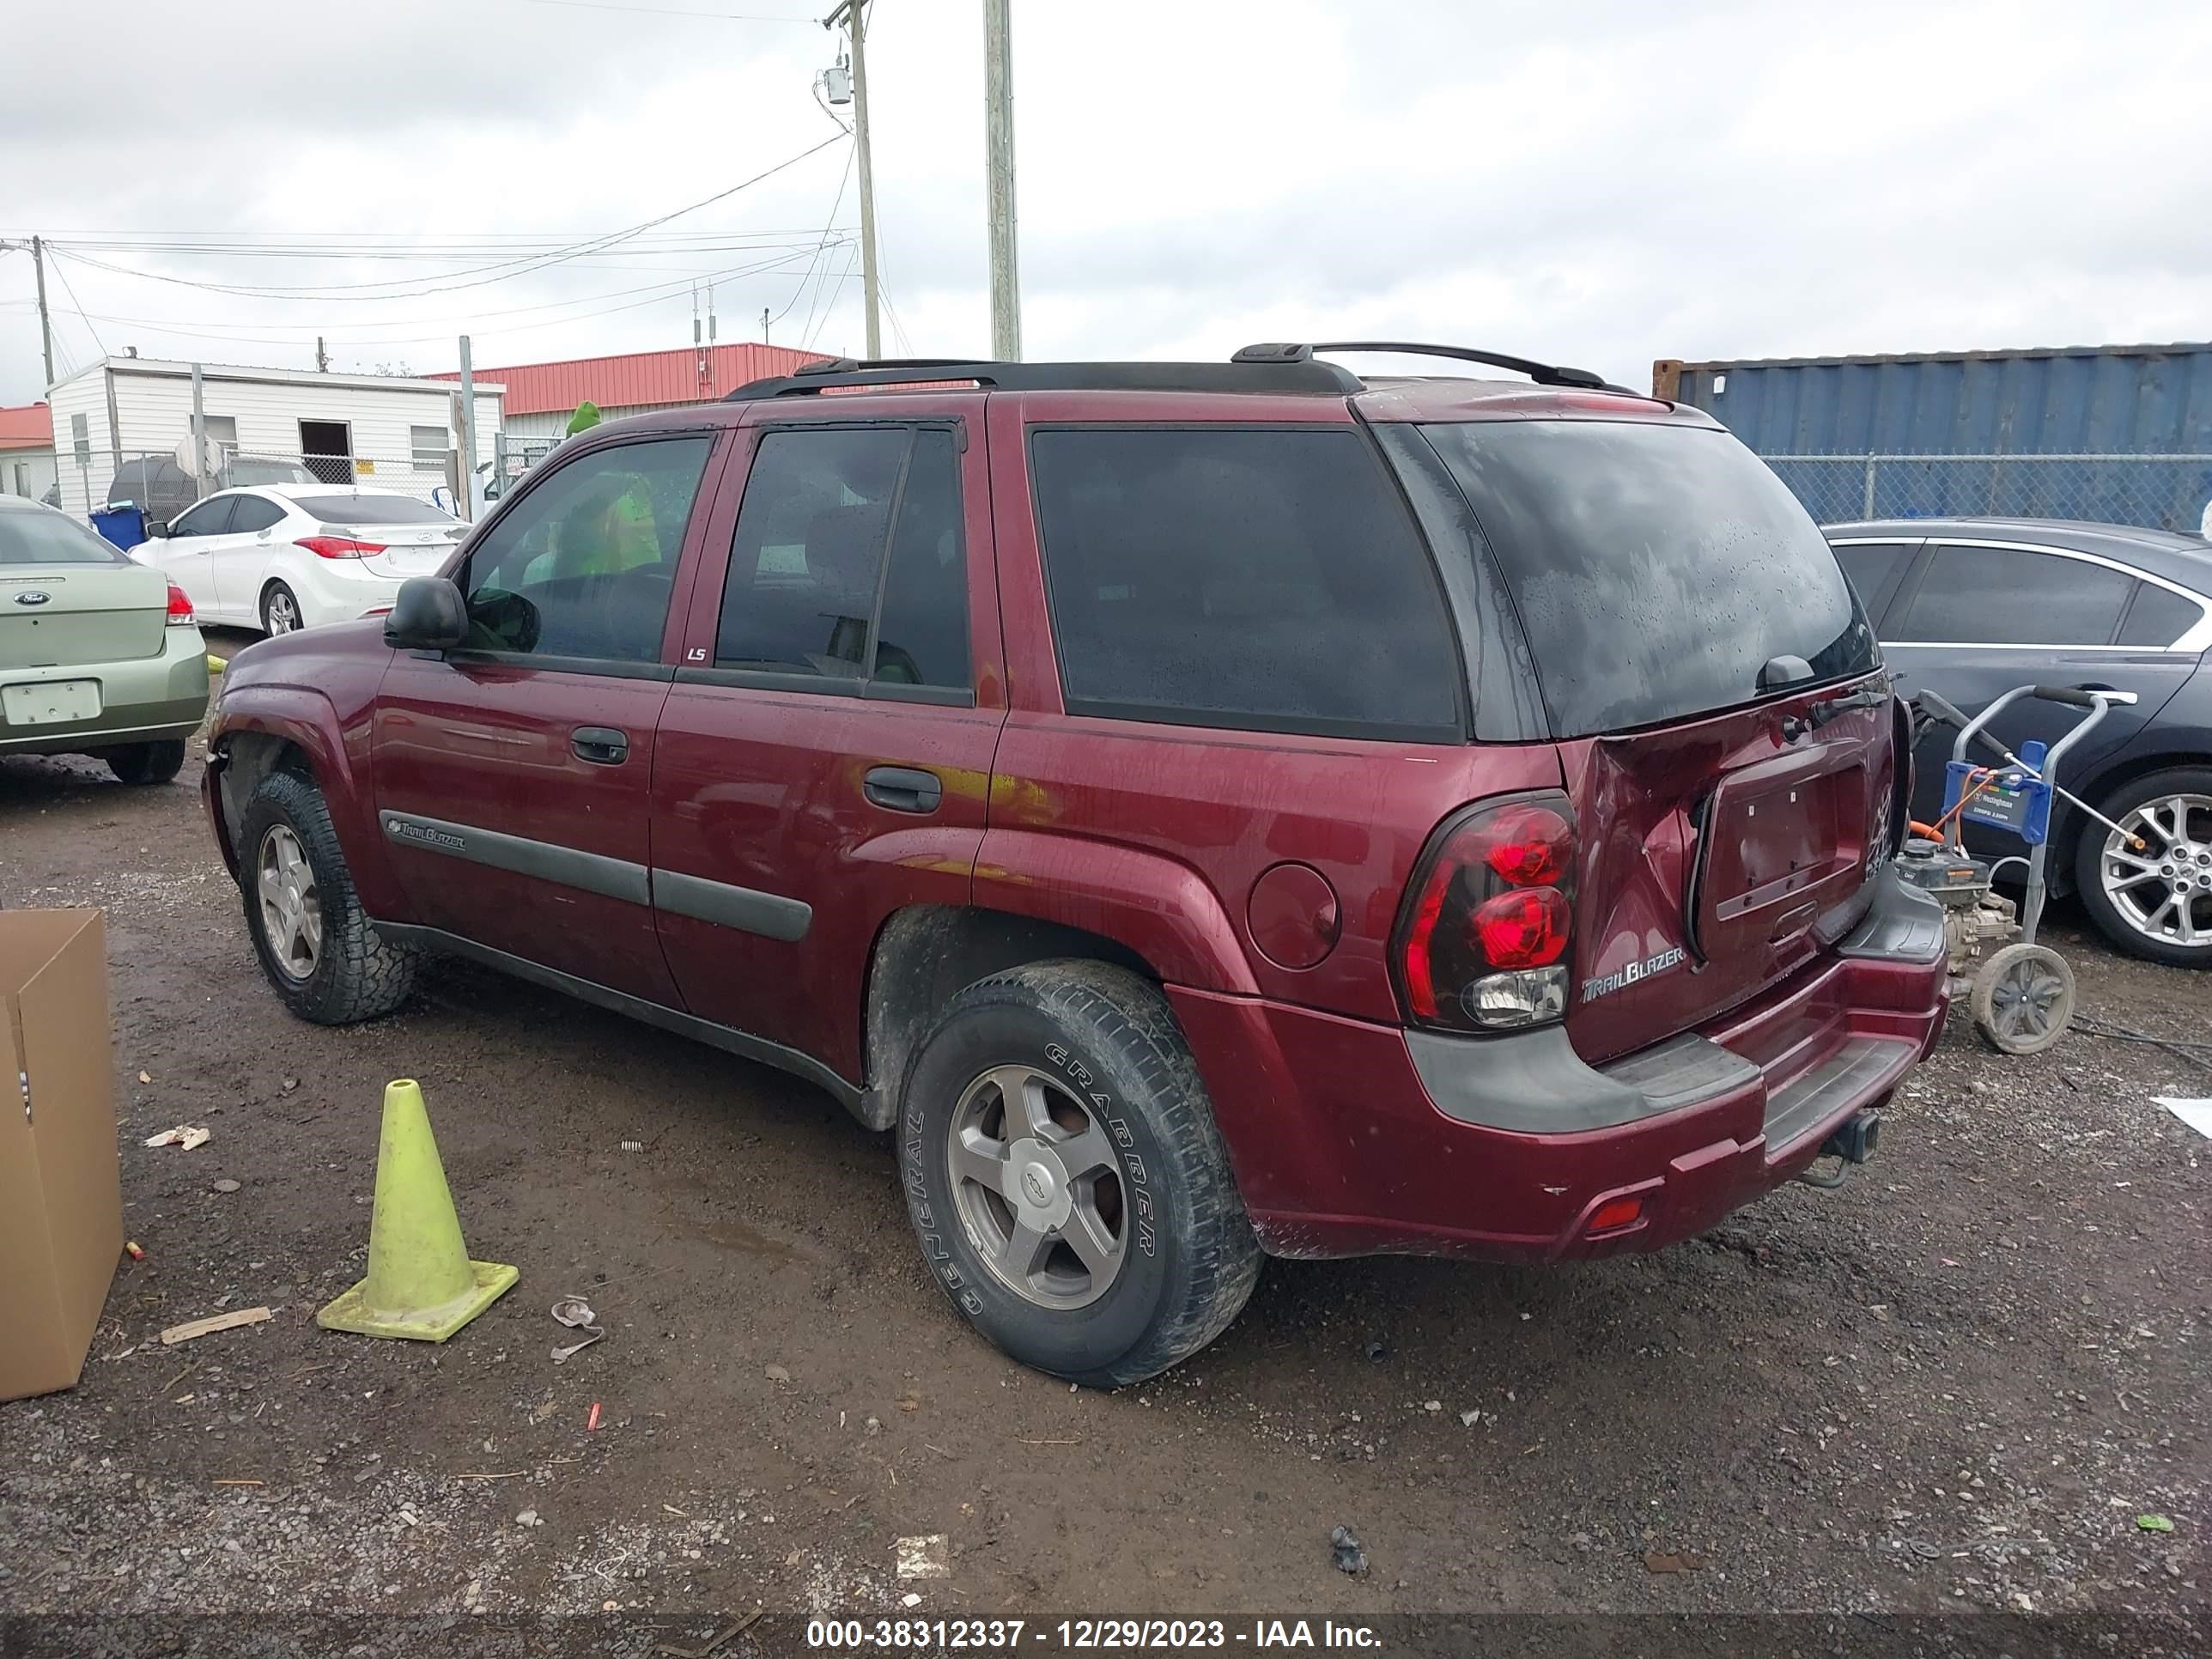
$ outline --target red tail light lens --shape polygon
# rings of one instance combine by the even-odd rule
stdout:
[[[1415,878],[1395,952],[1407,1013],[1416,1024],[1458,1030],[1492,1030],[1547,1023],[1564,1017],[1572,918],[1574,831],[1565,797],[1547,795],[1465,808],[1438,830]]]
[[[1502,969],[1539,967],[1558,961],[1568,944],[1569,918],[1565,898],[1556,886],[1512,890],[1486,901],[1474,912],[1470,924],[1480,948],[1491,966]]]
[[[170,626],[190,626],[197,624],[193,605],[184,590],[173,581],[169,581],[167,591],[167,624]]]
[[[297,539],[297,544],[325,559],[359,559],[387,550],[385,544],[368,543],[337,536],[314,536]]]

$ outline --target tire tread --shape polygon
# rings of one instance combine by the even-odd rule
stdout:
[[[292,1012],[313,1023],[333,1025],[357,1024],[386,1015],[400,1007],[412,990],[420,953],[380,935],[362,911],[323,793],[312,781],[293,771],[270,772],[255,789],[244,816],[240,885],[250,932],[272,986]],[[252,884],[253,850],[270,820],[280,817],[299,835],[315,872],[323,905],[325,971],[304,983],[289,980],[269,963],[255,902]]]

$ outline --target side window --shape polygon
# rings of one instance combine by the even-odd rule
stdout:
[[[1834,552],[1869,617],[1878,622],[1888,596],[1888,590],[1914,548],[1905,542],[1835,544]]]
[[[2200,621],[2205,613],[2203,607],[2192,600],[2148,582],[2141,583],[2122,626],[2118,642],[2122,645],[2159,649],[2172,645]]]
[[[1450,740],[1459,732],[1461,671],[1449,635],[1445,599],[1422,542],[1365,440],[1355,432],[1282,428],[1261,430],[1039,429],[1030,440],[1036,507],[1065,696],[1071,712],[1225,726]]]
[[[238,497],[224,496],[199,503],[180,516],[171,527],[171,537],[204,536],[227,533]]]
[[[956,449],[952,433],[940,427],[782,428],[763,434],[746,482],[718,621],[716,666],[952,689],[969,685],[965,571]]]
[[[251,533],[271,528],[284,517],[283,509],[266,499],[254,496],[235,497],[236,506],[229,527],[231,533]]]
[[[1905,616],[1884,631],[1897,642],[2101,646],[2111,642],[2136,580],[2124,573],[2077,559],[2024,550],[1938,544]]]
[[[686,437],[616,446],[592,452],[560,468],[515,505],[473,552],[463,577],[469,621],[468,649],[629,662],[659,659],[683,538],[712,440]]]

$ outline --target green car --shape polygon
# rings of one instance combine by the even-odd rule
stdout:
[[[13,754],[98,756],[125,783],[161,783],[173,779],[183,764],[187,740],[203,721],[209,698],[208,659],[190,602],[161,572],[136,562],[86,526],[62,512],[19,498],[0,495],[0,758]]]

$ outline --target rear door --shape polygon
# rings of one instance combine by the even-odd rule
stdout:
[[[395,653],[374,712],[374,787],[388,854],[419,922],[481,947],[632,998],[680,1006],[652,922],[649,805],[659,720],[672,678],[672,599],[687,580],[697,532],[694,507],[715,454],[716,434],[698,430],[599,443],[536,477],[477,540],[456,577],[467,597],[470,635],[458,651]]]
[[[980,393],[838,398],[825,414],[799,417],[783,404],[755,414],[708,533],[681,663],[660,723],[653,790],[654,905],[661,942],[690,1012],[811,1056],[857,1081],[866,967],[876,934],[892,910],[914,902],[963,903],[984,827],[994,750],[1004,718]]]
[[[1600,1060],[1707,1021],[1810,962],[1851,920],[1890,816],[1895,719],[1870,626],[1832,551],[1777,477],[1727,433],[1684,422],[1583,419],[1454,422],[1417,428],[1464,490],[1522,626],[1577,822],[1575,972],[1567,1024],[1579,1053]]]
[[[252,493],[235,496],[235,507],[226,533],[212,543],[210,562],[216,593],[222,613],[257,627],[260,621],[260,592],[270,568],[277,528],[286,518],[285,509],[273,500]]]
[[[1893,608],[1885,628],[1885,649],[1905,696],[1926,685],[1972,716],[2015,685],[2039,684],[2135,692],[2137,704],[2110,710],[2081,749],[2069,753],[2064,767],[2076,780],[2088,777],[2149,723],[2195,669],[2197,653],[2168,648],[2203,612],[2195,600],[2101,556],[2019,541],[1933,538]],[[2022,700],[2000,716],[1993,734],[2015,751],[2030,738],[2053,744],[2081,720],[2078,712],[2039,700]],[[1938,726],[1917,750],[1914,816],[1931,823],[1940,813],[1955,732]],[[2019,850],[2016,840],[1978,827],[1969,831],[1969,842],[2005,854]]]

